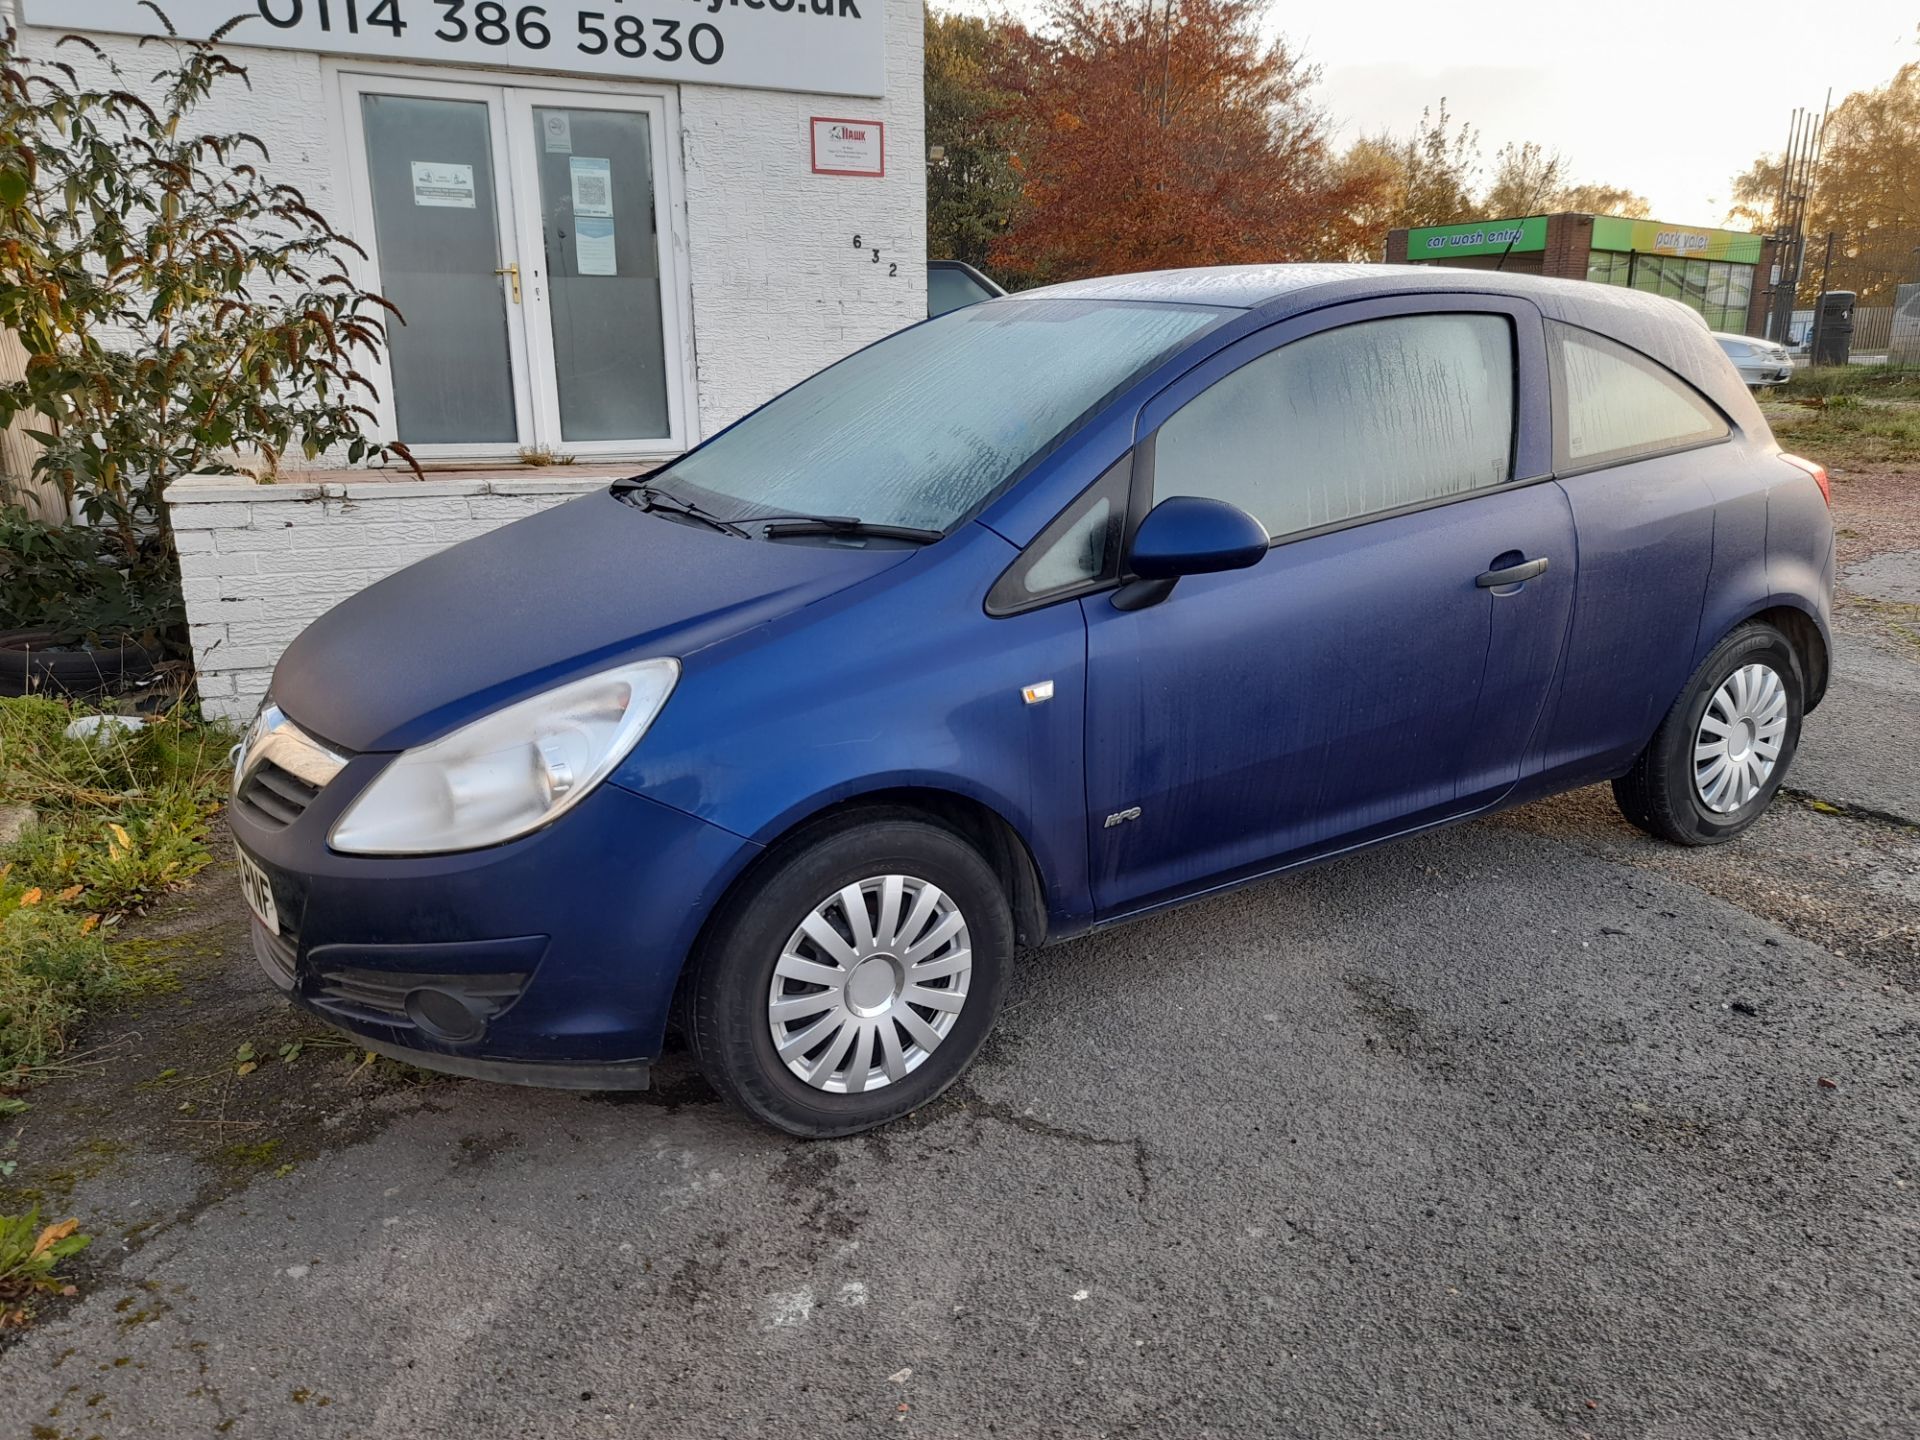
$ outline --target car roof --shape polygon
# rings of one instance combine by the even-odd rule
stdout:
[[[1708,395],[1747,429],[1768,433],[1745,387],[1711,336],[1704,317],[1679,301],[1625,287],[1587,281],[1437,265],[1394,265],[1363,263],[1286,263],[1152,271],[1079,280],[1021,292],[995,305],[1036,298],[1197,304],[1244,309],[1272,322],[1332,304],[1391,294],[1477,294],[1520,298],[1532,303],[1544,316],[1618,340],[1665,365]]]

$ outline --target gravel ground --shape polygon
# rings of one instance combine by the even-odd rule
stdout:
[[[1658,845],[1620,823],[1602,787],[1352,858],[1028,957],[997,1035],[968,1081],[935,1106],[877,1135],[810,1146],[761,1132],[726,1111],[676,1054],[649,1095],[616,1099],[508,1090],[364,1062],[282,1006],[247,956],[244,916],[226,866],[137,927],[150,957],[176,967],[181,987],[107,1019],[0,1145],[14,1167],[0,1211],[40,1201],[99,1236],[75,1273],[81,1292],[0,1341],[0,1436],[197,1436],[1106,1436],[1881,1437],[1920,1435],[1920,833],[1911,781],[1920,663],[1891,590],[1920,552],[1912,487],[1871,477],[1837,489],[1849,577],[1836,688],[1809,724],[1789,794],[1737,845],[1690,853]],[[242,1043],[264,1063],[239,1075]]]

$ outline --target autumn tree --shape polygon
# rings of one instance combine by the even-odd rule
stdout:
[[[1467,122],[1455,123],[1442,96],[1436,109],[1425,108],[1413,136],[1401,140],[1385,134],[1360,143],[1391,159],[1397,171],[1387,209],[1391,228],[1439,224],[1473,217],[1477,212],[1473,183],[1480,167],[1479,133]]]
[[[1551,199],[1551,209],[1561,211],[1642,219],[1651,216],[1651,203],[1648,198],[1625,188],[1599,183],[1571,184],[1557,191]]]
[[[930,155],[927,198],[929,255],[989,268],[991,244],[1004,233],[1020,193],[1018,124],[1011,112],[1012,95],[1001,86],[1013,72],[1015,39],[1025,33],[1016,23],[959,15],[939,15],[928,9],[925,18],[925,81],[926,137]]]
[[[1810,303],[1820,287],[1821,267],[1815,260],[1830,232],[1834,237],[1834,256],[1828,287],[1857,291],[1862,305],[1888,304],[1898,284],[1920,278],[1920,61],[1904,66],[1886,86],[1850,94],[1829,114],[1806,208],[1807,263],[1801,277],[1800,298]],[[1786,217],[1776,214],[1783,160],[1778,154],[1762,156],[1732,182],[1733,216],[1770,230],[1786,224]]]
[[[1024,42],[1012,83],[1023,140],[1018,162],[1024,182],[1013,225],[993,248],[995,260],[1037,281],[1165,267],[1292,260],[1345,253],[1358,194],[1330,155],[1327,120],[1309,99],[1316,72],[1282,42],[1260,37],[1264,0],[1167,0],[1146,4],[1106,0],[1043,0],[1040,25]]]
[[[1486,218],[1505,218],[1539,213],[1564,187],[1568,176],[1568,163],[1557,150],[1549,151],[1534,140],[1518,144],[1508,143],[1497,153],[1493,175],[1480,207]]]

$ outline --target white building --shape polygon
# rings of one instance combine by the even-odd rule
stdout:
[[[200,37],[245,11],[224,46],[250,73],[201,112],[203,129],[251,131],[271,149],[270,178],[292,184],[369,254],[362,280],[406,315],[375,371],[381,438],[406,442],[433,482],[304,475],[305,500],[352,495],[357,505],[286,505],[295,495],[189,483],[174,487],[191,618],[209,708],[247,711],[281,645],[334,600],[398,565],[617,469],[673,456],[810,372],[926,314],[921,3],[908,0],[162,0],[177,31]],[[137,0],[13,0],[28,53],[47,54],[63,31],[85,32],[135,76],[154,67],[132,39],[158,27]],[[298,552],[295,518],[311,526],[326,520],[335,569],[311,559],[285,576],[273,556]],[[341,511],[381,517],[358,542],[339,531]],[[514,470],[528,458],[570,457],[576,470]]]

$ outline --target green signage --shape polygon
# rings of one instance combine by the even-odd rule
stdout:
[[[1545,246],[1547,216],[1531,217],[1414,228],[1408,232],[1408,259],[1412,261],[1435,260],[1457,256],[1494,255],[1543,250]]]
[[[1750,264],[1758,264],[1762,255],[1763,238],[1759,235],[1693,227],[1674,226],[1660,221],[1601,216],[1594,219],[1590,246],[1594,250],[1625,251]]]

